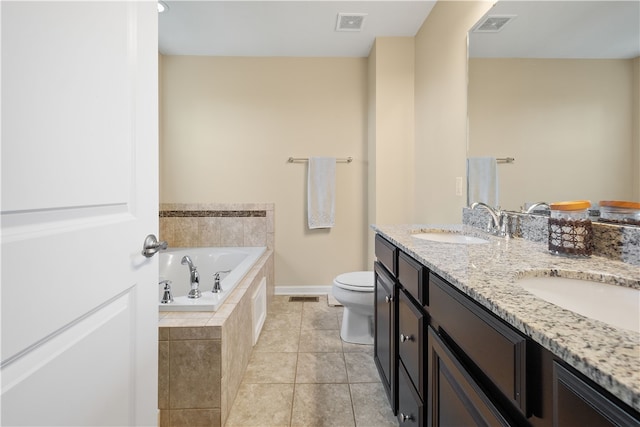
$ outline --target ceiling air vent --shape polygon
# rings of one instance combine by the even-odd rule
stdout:
[[[473,30],[473,32],[498,32],[502,30],[506,25],[516,17],[516,15],[489,15],[483,20],[478,23]]]
[[[338,13],[336,27],[336,31],[361,31],[363,27],[365,19],[367,15],[366,13]]]

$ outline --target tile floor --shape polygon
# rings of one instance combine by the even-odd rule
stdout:
[[[269,309],[269,313],[259,340],[255,347],[238,393],[226,423],[226,427],[273,426],[325,426],[338,427],[349,426],[368,427],[399,426],[392,413],[373,360],[373,346],[349,344],[341,341],[339,328],[341,324],[343,308],[328,306],[326,296],[320,296],[319,302],[289,302],[289,296],[276,296]]]

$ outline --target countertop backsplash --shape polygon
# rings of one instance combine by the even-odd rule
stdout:
[[[640,266],[640,226],[624,226],[593,222],[593,238],[594,246],[593,255],[599,256]],[[512,236],[536,242],[547,242],[548,236],[548,217],[540,215],[527,214],[523,213],[509,212]],[[491,219],[489,213],[485,210],[472,210],[468,208],[463,208],[463,223],[485,231]]]

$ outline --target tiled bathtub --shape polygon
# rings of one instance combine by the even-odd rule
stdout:
[[[267,304],[271,302],[274,292],[274,203],[211,204],[160,204],[160,239],[168,241],[170,247],[235,246],[266,246],[267,250],[247,274],[217,312],[161,312],[159,322],[159,385],[158,405],[160,412],[160,426],[223,426],[238,390],[252,351],[253,341],[252,320],[252,299],[262,280],[266,278]]]
[[[160,426],[219,426],[224,425],[252,352],[252,298],[264,277],[267,284],[267,305],[274,295],[273,266],[273,250],[267,250],[217,312],[161,312],[159,322],[159,390],[158,403],[160,411]]]

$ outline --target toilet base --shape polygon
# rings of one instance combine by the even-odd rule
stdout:
[[[371,316],[360,314],[345,307],[344,310],[341,331],[340,335],[342,340],[349,343],[371,345],[374,343],[373,334],[373,317]]]

